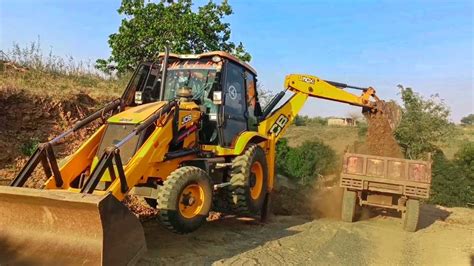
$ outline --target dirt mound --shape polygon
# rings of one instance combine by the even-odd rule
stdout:
[[[404,157],[400,147],[394,137],[393,132],[391,125],[391,121],[384,115],[380,111],[375,113],[370,113],[365,115],[368,125],[367,137],[366,142],[367,153],[372,155],[402,158]]]
[[[12,179],[26,162],[28,155],[33,152],[38,143],[45,142],[51,139],[72,126],[77,121],[98,108],[102,104],[97,102],[86,94],[80,93],[72,95],[69,99],[61,100],[57,100],[47,96],[43,96],[33,95],[23,90],[16,89],[0,88],[0,125],[0,148],[2,151],[0,154],[0,179],[5,180]],[[94,131],[96,124],[79,131],[66,139],[53,148],[58,158],[63,157],[78,148],[85,138]]]

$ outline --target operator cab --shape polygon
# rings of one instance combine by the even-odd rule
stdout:
[[[203,116],[201,131],[201,140],[203,144],[218,145],[225,147],[233,147],[234,141],[239,134],[246,131],[257,131],[258,122],[257,118],[262,113],[258,98],[256,87],[256,72],[250,66],[231,55],[224,52],[212,52],[196,55],[180,55],[170,54],[168,60],[163,91],[161,81],[163,76],[162,67],[165,55],[160,54],[158,62],[146,62],[139,65],[124,95],[125,105],[130,106],[139,105],[162,100],[169,101],[177,98],[180,91],[184,88],[190,89],[191,94],[190,99],[200,106]]]

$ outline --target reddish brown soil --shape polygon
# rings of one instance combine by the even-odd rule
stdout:
[[[366,143],[367,153],[372,155],[402,158],[404,157],[400,147],[394,137],[392,128],[390,126],[390,122],[387,117],[379,112],[375,113],[367,114],[366,117],[368,125],[368,129]]]
[[[8,180],[12,179],[26,162],[28,157],[22,151],[22,147],[33,143],[44,142],[50,140],[62,132],[71,127],[76,122],[97,108],[100,104],[85,94],[80,94],[72,95],[69,99],[59,100],[30,94],[24,91],[15,89],[5,89],[0,90],[0,151],[0,180]],[[62,158],[77,149],[84,139],[94,131],[95,126],[91,126],[75,133],[58,144],[54,149],[58,158]],[[39,187],[44,179],[41,169],[37,169],[32,179],[27,184],[27,186]]]

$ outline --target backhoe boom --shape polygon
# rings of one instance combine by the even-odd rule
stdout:
[[[262,120],[259,126],[259,133],[275,140],[278,140],[302,108],[308,97],[314,97],[348,104],[362,107],[366,110],[371,110],[380,106],[380,99],[375,95],[375,91],[372,87],[364,88],[357,87],[337,82],[330,81],[326,81],[315,76],[300,74],[290,74],[285,77],[284,87],[295,94],[285,103],[271,113],[266,110],[267,115]],[[339,88],[341,87],[352,88],[362,90],[362,94],[359,96]],[[272,102],[273,108],[278,102]]]

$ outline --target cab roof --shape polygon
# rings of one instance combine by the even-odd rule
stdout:
[[[178,54],[170,53],[169,56],[170,58],[187,59],[200,59],[206,57],[220,56],[232,61],[242,66],[251,72],[255,75],[257,75],[257,73],[255,69],[245,62],[234,56],[229,53],[222,51],[210,51],[212,52],[208,52],[199,54]],[[164,52],[159,54],[160,57],[164,56]]]

